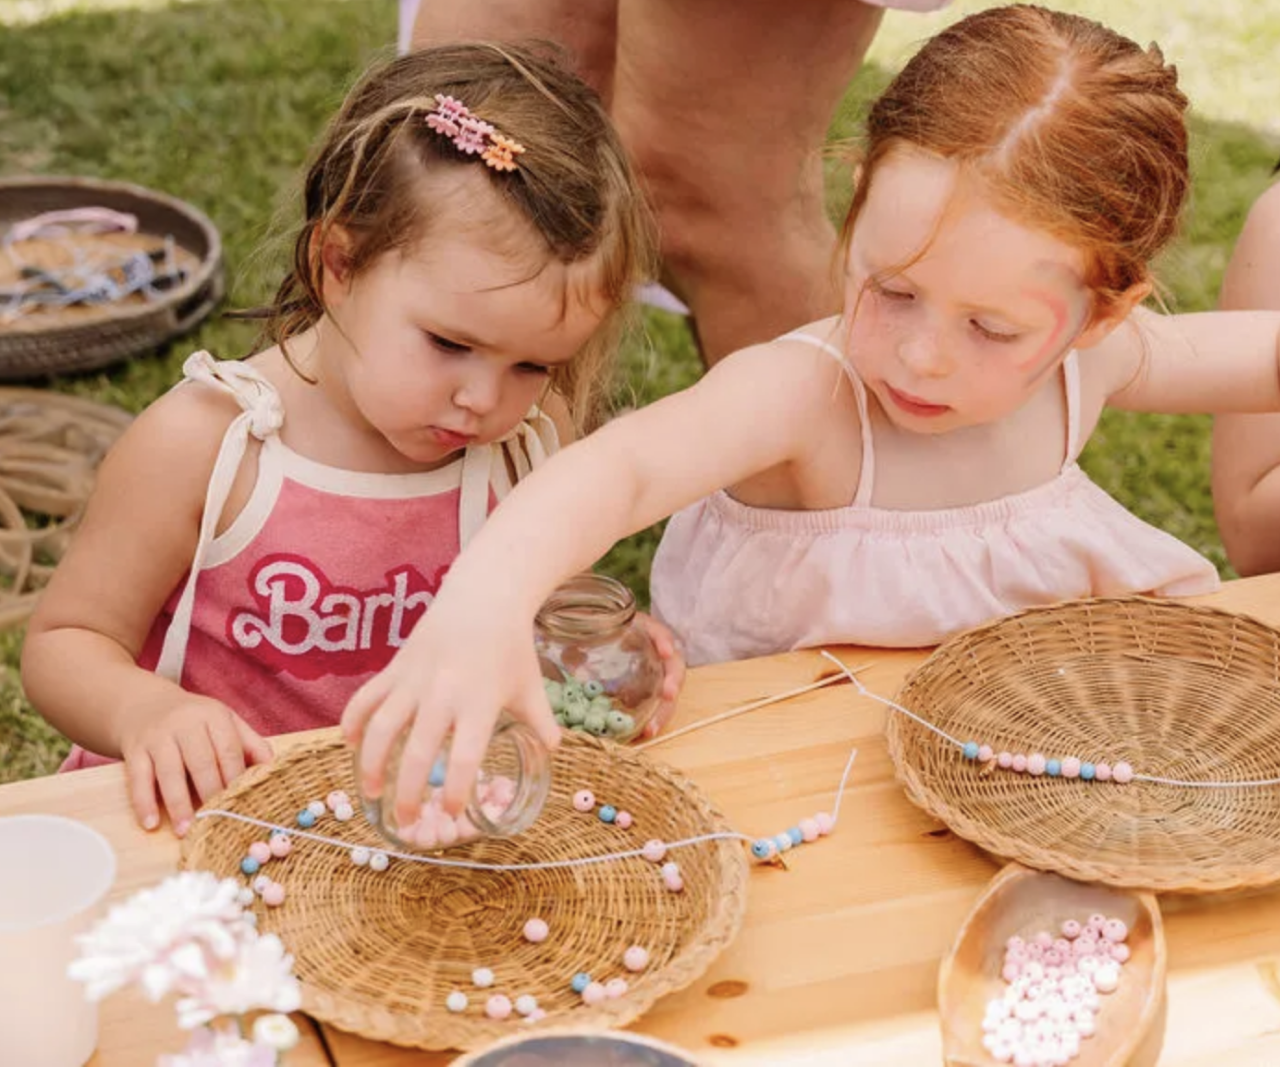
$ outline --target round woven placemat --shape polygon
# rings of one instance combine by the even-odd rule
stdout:
[[[97,466],[107,450],[130,423],[132,416],[120,409],[52,391],[0,387],[0,629],[20,624],[28,617],[66,547],[94,485]]]
[[[494,1022],[482,1013],[489,994],[533,994],[547,1016],[544,1024],[618,1028],[637,1018],[659,998],[696,980],[737,933],[745,910],[748,861],[741,842],[716,840],[670,853],[681,867],[685,889],[679,894],[665,889],[657,866],[640,858],[549,870],[498,872],[451,869],[393,859],[384,873],[353,865],[346,850],[298,838],[289,857],[272,861],[263,871],[286,887],[287,899],[278,909],[255,905],[261,931],[278,933],[295,959],[306,1012],[334,1026],[369,1038],[426,1049],[475,1048],[529,1026],[517,1016]],[[730,828],[692,782],[637,752],[580,734],[568,734],[554,757],[552,789],[542,816],[517,839],[490,839],[447,851],[445,858],[507,864],[564,860],[638,848],[650,837],[669,841]],[[337,788],[356,796],[350,750],[334,735],[290,749],[272,764],[252,768],[208,806],[293,827],[299,809]],[[262,828],[215,816],[198,819],[182,845],[182,867],[238,877],[249,843],[267,837]],[[630,988],[625,996],[588,1008],[568,983],[581,970],[600,981],[625,976]],[[636,818],[627,832],[572,809],[572,793],[584,788]],[[387,843],[358,815],[344,824],[323,816],[313,831],[377,849]],[[624,970],[621,955],[633,943],[648,948],[651,963],[638,975]],[[552,933],[542,944],[527,943],[521,932],[528,917],[545,918]],[[467,992],[471,1004],[463,1014],[448,1013],[444,1000],[454,989]],[[475,989],[469,976],[476,967],[492,968],[497,980],[491,989]]]
[[[1131,764],[1138,773],[1187,781],[1246,781],[1280,777],[1280,633],[1253,619],[1201,606],[1141,598],[1083,600],[1026,611],[959,635],[943,644],[906,679],[896,701],[962,741],[975,740],[1000,750]],[[1280,788],[1193,788],[1134,781],[1126,786],[988,770],[906,716],[890,711],[887,734],[890,752],[909,797],[961,836],[1000,856],[1083,880],[1158,891],[1207,892],[1280,882]]]

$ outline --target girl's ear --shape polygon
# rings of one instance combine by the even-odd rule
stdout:
[[[1093,317],[1085,328],[1077,337],[1072,346],[1077,349],[1086,349],[1097,345],[1127,318],[1137,306],[1149,296],[1153,290],[1152,284],[1148,279],[1131,286],[1118,296],[1109,301],[1106,309]]]
[[[321,277],[321,294],[326,308],[339,307],[350,291],[352,276],[353,241],[349,232],[341,226],[333,225],[324,230],[317,228],[312,235],[313,246],[318,244],[318,255]]]

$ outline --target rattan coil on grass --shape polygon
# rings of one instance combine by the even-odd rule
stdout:
[[[10,387],[0,389],[0,577],[0,629],[20,624],[28,617],[67,546],[94,485],[99,461],[133,418],[121,409],[57,392]]]
[[[657,866],[639,858],[551,870],[496,872],[448,869],[394,859],[384,873],[354,865],[345,850],[297,838],[292,853],[263,870],[287,889],[285,904],[275,910],[257,903],[260,930],[278,933],[295,958],[307,1012],[339,1028],[377,1040],[427,1049],[473,1048],[528,1027],[519,1017],[493,1022],[482,1013],[490,994],[534,995],[547,1016],[544,1024],[618,1028],[636,1019],[660,997],[694,982],[736,934],[745,911],[748,862],[741,842],[717,841],[677,850],[685,891],[674,894],[665,888]],[[568,734],[554,757],[552,788],[543,814],[527,832],[514,839],[491,839],[447,851],[445,858],[490,863],[546,862],[638,848],[650,837],[669,841],[730,828],[690,780],[634,751],[580,734]],[[289,750],[272,764],[252,768],[208,806],[294,827],[298,810],[338,788],[356,796],[350,751],[335,734]],[[228,818],[199,818],[182,844],[182,866],[234,877],[251,841],[266,839],[266,831]],[[588,1008],[568,983],[581,970],[598,980],[625,976],[630,989],[625,996]],[[627,832],[573,809],[571,797],[582,788],[634,815],[635,825]],[[345,824],[324,816],[313,831],[376,849],[388,844],[358,814]],[[651,963],[638,975],[622,968],[622,953],[633,943],[648,948]],[[525,921],[537,915],[548,921],[548,941],[532,945],[521,936]],[[452,990],[464,990],[472,1001],[464,1014],[449,1014],[444,1001]],[[492,968],[498,981],[489,989],[475,989],[469,976],[476,967]]]
[[[1085,600],[1022,612],[949,639],[905,680],[897,702],[955,737],[1010,751],[1106,762],[1128,761],[1139,773],[1187,781],[1248,781],[1280,777],[1280,633],[1253,619],[1197,605],[1135,597]],[[1280,882],[1280,787],[1194,788],[1135,781],[1126,785],[1016,774],[963,759],[955,747],[900,713],[889,712],[888,747],[909,797],[960,835],[998,856],[1077,879],[1158,891],[1208,892]]]
[[[96,206],[138,217],[138,234],[74,235],[67,242],[82,250],[113,249],[127,252],[157,245],[167,236],[173,236],[176,257],[187,276],[152,302],[136,297],[117,302],[38,310],[0,327],[0,380],[11,381],[96,369],[156,348],[195,327],[212,311],[223,295],[225,282],[221,238],[210,220],[199,210],[176,198],[134,184],[79,177],[22,177],[0,179],[0,235],[13,223],[50,211]],[[68,250],[24,241],[24,254],[42,266],[57,266],[56,258]],[[0,280],[11,281],[8,261],[0,261]]]

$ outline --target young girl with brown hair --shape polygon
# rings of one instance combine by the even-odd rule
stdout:
[[[371,71],[352,91],[321,141],[304,186],[304,220],[266,327],[272,346],[241,363],[195,353],[185,364],[185,382],[146,410],[105,461],[85,521],[33,618],[24,649],[23,680],[32,702],[77,744],[68,767],[122,756],[137,817],[149,828],[159,823],[156,789],[179,834],[193,814],[189,789],[204,801],[251,763],[269,758],[266,735],[334,724],[354,689],[387,663],[431,602],[449,565],[511,486],[555,449],[558,436],[593,418],[630,291],[652,269],[652,225],[617,139],[594,93],[553,61],[522,48],[461,44],[418,52]]]
[[[1005,613],[1066,598],[1122,593],[1192,594],[1215,588],[1213,566],[1179,541],[1139,521],[1087,479],[1075,462],[1105,406],[1157,412],[1280,410],[1280,314],[1245,312],[1166,316],[1138,307],[1153,288],[1148,264],[1173,236],[1189,184],[1184,98],[1162,56],[1083,18],[1025,5],[982,10],[940,33],[912,59],[870,111],[865,156],[845,231],[846,308],[842,314],[730,356],[689,389],[616,421],[565,451],[518,489],[452,569],[431,611],[387,668],[358,692],[343,717],[348,738],[363,738],[363,785],[380,791],[386,754],[400,732],[409,729],[397,786],[397,815],[410,819],[440,740],[453,731],[445,806],[459,810],[500,707],[534,724],[551,719],[529,638],[530,619],[547,591],[619,537],[685,507],[668,528],[653,569],[654,608],[686,642],[693,663],[829,643],[922,646]],[[554,517],[589,513],[591,521],[554,525]]]

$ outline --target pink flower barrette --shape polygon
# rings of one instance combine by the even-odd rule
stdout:
[[[525,148],[516,141],[501,134],[490,124],[478,118],[464,104],[450,96],[435,93],[436,109],[426,116],[426,125],[432,130],[449,138],[460,152],[469,155],[479,154],[485,164],[496,170],[509,172],[517,169],[516,156],[525,152]]]

